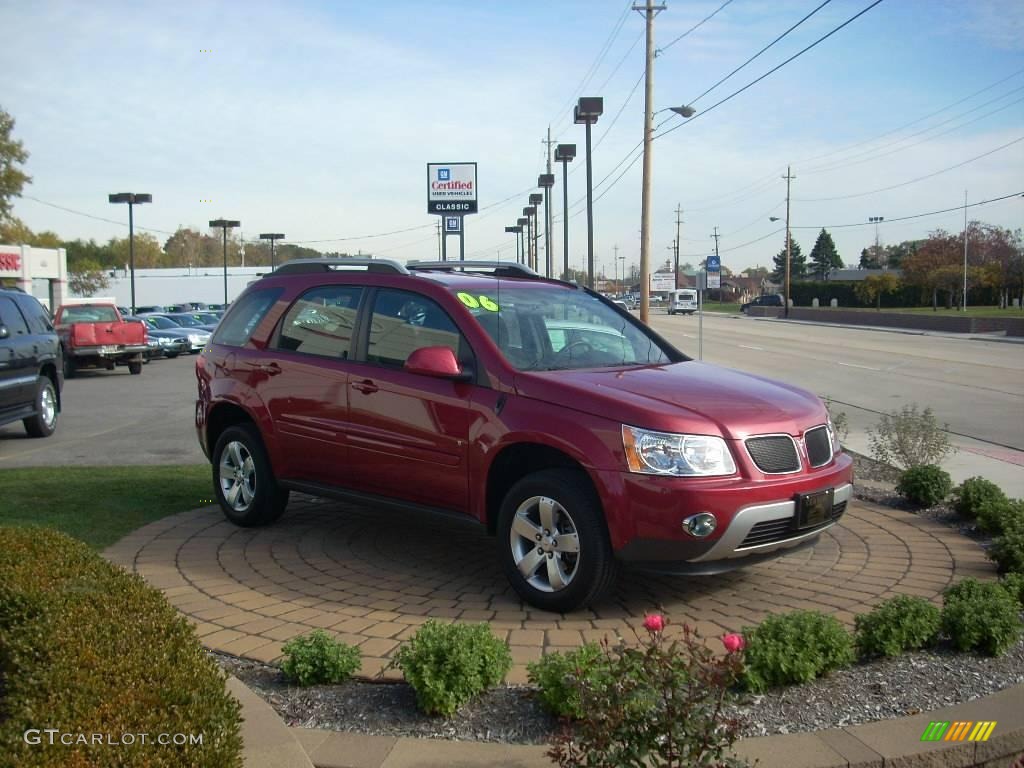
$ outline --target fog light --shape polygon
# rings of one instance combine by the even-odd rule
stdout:
[[[684,529],[690,534],[698,538],[703,538],[711,534],[715,529],[717,525],[717,519],[710,513],[703,512],[688,517],[684,519],[682,524]]]

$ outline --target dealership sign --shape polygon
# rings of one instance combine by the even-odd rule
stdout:
[[[428,213],[435,214],[463,215],[477,213],[478,208],[477,187],[477,163],[429,163],[427,167],[428,183],[427,187],[428,199]]]
[[[0,252],[0,272],[17,272],[20,276],[21,270],[21,257],[19,253],[4,252]]]

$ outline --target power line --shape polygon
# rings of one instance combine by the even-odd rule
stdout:
[[[656,55],[663,53],[677,43],[702,26],[730,4],[734,0],[726,0],[724,3],[708,16],[703,19],[685,32],[680,35],[664,46],[656,50]]]
[[[900,217],[884,219],[881,224],[886,224],[910,220],[957,211],[963,211],[964,209],[989,204],[1024,195],[1024,190],[1018,192],[968,204],[967,206],[961,205],[949,208]],[[831,229],[873,226],[871,222],[860,222],[847,224],[790,226],[791,229]]]
[[[597,148],[609,134],[623,112],[628,105],[640,84],[644,79],[645,73],[641,72],[640,76],[635,83],[615,116],[592,147],[592,151],[597,149]]]
[[[866,196],[906,186],[937,176],[993,154],[1018,143],[1024,140],[1024,135],[1016,139],[972,158],[932,173],[901,183],[873,190],[848,195],[822,198],[793,199],[798,202],[819,202],[849,199]]]
[[[825,0],[821,4],[751,57],[738,67],[688,103],[692,105],[751,63],[814,15],[832,0]]]

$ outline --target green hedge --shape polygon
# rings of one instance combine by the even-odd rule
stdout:
[[[85,544],[48,528],[0,528],[0,766],[63,768],[121,766],[220,768],[241,766],[240,709],[225,689],[223,673],[203,651],[189,625],[161,595],[142,581],[103,560]],[[202,739],[202,744],[162,745],[154,743],[160,734],[182,734]],[[26,739],[29,729],[59,729],[59,735],[32,734]],[[96,735],[119,745],[89,743]],[[29,744],[38,736],[42,743]]]

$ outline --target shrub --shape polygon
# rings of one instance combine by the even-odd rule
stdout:
[[[545,655],[541,660],[528,664],[528,681],[539,688],[539,699],[548,711],[560,717],[580,718],[583,714],[578,690],[573,676],[586,678],[591,685],[597,685],[599,679],[611,680],[606,657],[597,643],[588,643],[576,649],[565,653],[556,652]]]
[[[981,477],[970,477],[954,490],[954,508],[961,515],[969,519],[977,518],[982,507],[994,504],[998,505],[1008,501],[1007,497],[999,487],[994,483]]]
[[[897,492],[914,504],[924,507],[931,507],[944,500],[949,494],[953,487],[950,475],[939,467],[932,464],[925,464],[910,467],[902,473],[896,487]]]
[[[847,413],[845,411],[837,410],[833,400],[826,396],[824,402],[835,431],[836,436],[841,443],[845,442],[849,434],[849,422]]]
[[[685,766],[740,766],[746,763],[725,754],[739,736],[739,722],[724,717],[723,706],[741,670],[740,653],[731,651],[719,659],[685,624],[680,637],[671,641],[665,637],[663,616],[661,622],[645,623],[648,639],[639,647],[602,643],[596,668],[606,671],[609,676],[589,674],[587,668],[569,671],[569,681],[580,703],[581,718],[573,723],[564,723],[547,755],[564,768],[587,766],[648,766],[662,768],[681,768]]]
[[[1020,604],[997,582],[980,582],[972,578],[968,578],[947,589],[944,595],[944,604],[942,612],[942,629],[956,648],[963,651],[974,650],[996,657],[1015,643],[1021,631]]]
[[[935,464],[953,450],[946,433],[947,425],[940,427],[930,407],[920,412],[916,404],[905,406],[898,412],[883,414],[877,425],[868,429],[869,442],[873,456],[878,461],[905,469],[925,464]]]
[[[852,662],[854,658],[852,637],[837,619],[816,611],[796,611],[791,613],[770,616],[755,628],[745,627],[743,633],[747,641],[744,657],[745,666],[743,681],[748,688],[756,692],[763,691],[770,687],[807,682]]]
[[[506,644],[495,637],[485,623],[473,625],[440,623],[429,619],[396,653],[391,665],[400,667],[405,678],[415,690],[418,705],[425,713],[450,716],[476,695],[500,683],[511,667],[511,654]]]
[[[1024,574],[1020,573],[1008,573],[1001,579],[1000,584],[1021,606],[1024,610]]]
[[[1000,573],[1013,573],[1024,574],[1024,519],[1020,516],[1013,516],[1007,515],[1002,518],[1002,533],[995,538],[987,553],[988,557],[996,563]]]
[[[35,768],[85,765],[160,768],[183,766],[241,767],[240,711],[237,702],[226,692],[224,674],[199,644],[191,627],[156,589],[102,559],[83,543],[46,528],[0,528],[0,673],[3,713],[0,717],[0,743],[10,762],[1,763]],[[27,730],[46,728],[85,734],[202,734],[202,744],[158,745],[151,740],[113,747],[100,744],[54,744],[28,745],[22,736]]]
[[[991,500],[981,505],[977,515],[977,523],[979,528],[994,535],[1001,535],[1006,531],[1020,526],[1024,521],[1024,499]]]
[[[906,650],[916,650],[933,643],[938,633],[941,622],[940,610],[923,598],[901,595],[885,601],[866,614],[857,616],[855,620],[857,649],[862,656],[895,656]]]
[[[320,684],[340,683],[347,679],[361,667],[360,651],[355,647],[336,640],[319,628],[306,635],[296,637],[283,646],[284,660],[282,664],[282,671],[286,677],[301,686]]]

